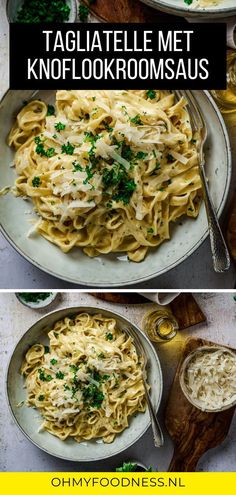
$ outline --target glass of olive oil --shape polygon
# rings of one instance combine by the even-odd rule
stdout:
[[[230,50],[227,54],[227,88],[224,90],[212,90],[211,93],[219,106],[222,113],[232,113],[236,111],[236,50]]]
[[[151,341],[156,342],[165,341],[169,341],[173,339],[176,335],[179,328],[178,322],[174,316],[169,306],[158,306],[155,310],[150,311],[145,314],[142,321],[142,327],[143,331],[147,334]]]

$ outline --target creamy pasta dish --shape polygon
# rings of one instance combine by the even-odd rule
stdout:
[[[80,313],[57,322],[48,334],[49,340],[49,346],[38,344],[33,345],[26,354],[22,365],[21,372],[24,377],[27,391],[27,405],[36,408],[43,418],[42,428],[63,440],[71,436],[78,442],[100,438],[106,443],[112,442],[116,435],[128,427],[130,417],[139,411],[144,412],[146,407],[143,380],[143,360],[137,353],[131,337],[119,330],[115,319],[105,317],[98,314],[93,316],[86,313]]]
[[[16,151],[14,162],[18,176],[15,189],[16,194],[32,200],[39,218],[32,229],[60,248],[65,253],[78,246],[90,257],[113,252],[125,252],[130,260],[138,262],[143,260],[149,248],[154,248],[171,237],[170,224],[183,216],[197,218],[201,201],[201,183],[198,170],[197,135],[193,135],[185,99],[176,101],[174,95],[166,91],[151,90],[69,91],[62,90],[56,92],[56,108],[38,100],[29,102],[19,113],[9,136],[9,143]]]
[[[217,6],[220,2],[221,4],[222,0],[184,0],[185,3],[190,6],[197,7],[197,6],[202,7],[210,7]]]

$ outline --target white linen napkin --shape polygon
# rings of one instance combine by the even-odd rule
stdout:
[[[165,292],[158,292],[154,293],[146,292],[139,292],[140,295],[150,300],[151,301],[156,303],[160,305],[167,305],[175,299],[181,293],[177,292],[173,292],[171,293]]]

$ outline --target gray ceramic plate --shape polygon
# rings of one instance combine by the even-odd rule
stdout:
[[[185,218],[171,228],[171,239],[149,253],[141,263],[128,262],[126,256],[115,254],[100,256],[96,258],[88,258],[80,249],[75,248],[69,253],[65,254],[57,247],[39,235],[29,238],[27,236],[31,225],[28,220],[34,216],[31,202],[15,197],[11,194],[0,197],[0,227],[2,232],[16,250],[29,261],[44,271],[69,282],[78,283],[92,287],[112,287],[137,283],[144,281],[164,273],[182,262],[198,248],[207,236],[208,228],[204,205],[200,208],[200,214],[196,220]],[[209,93],[201,91],[195,91],[194,93],[206,119],[209,135],[206,145],[206,169],[213,201],[219,216],[222,211],[227,197],[231,174],[231,159],[230,146],[226,128],[222,117]],[[14,156],[13,151],[6,144],[7,135],[13,123],[16,114],[22,106],[23,101],[32,97],[32,91],[15,91],[11,90],[6,93],[0,105],[0,157],[0,189],[5,186],[13,185],[16,177],[15,169],[10,167]],[[34,92],[35,96],[51,103],[55,102],[55,92],[51,91]]]
[[[140,0],[144,3],[153,7],[157,9],[162,10],[168,13],[188,17],[196,17],[215,18],[213,19],[236,15],[236,7],[235,0],[223,0],[219,1],[218,5],[213,5],[206,7],[199,7],[198,1],[194,0],[190,6],[182,0]]]
[[[156,412],[160,404],[162,393],[162,374],[159,359],[153,346],[139,328],[119,314],[99,308],[80,306],[60,310],[50,313],[39,320],[25,333],[16,346],[11,357],[7,373],[7,395],[11,411],[15,420],[23,433],[37,446],[48,453],[55,456],[68,460],[80,462],[85,461],[95,461],[110,457],[119,453],[129,447],[139,439],[146,431],[150,425],[149,412],[140,413],[131,418],[129,427],[119,434],[111,444],[98,443],[95,441],[88,441],[82,444],[78,444],[72,439],[68,439],[64,442],[47,432],[38,432],[42,420],[39,414],[35,409],[25,406],[17,407],[17,404],[26,399],[26,391],[24,387],[24,381],[19,371],[23,358],[29,347],[35,343],[39,342],[44,344],[48,344],[47,333],[54,323],[67,315],[86,311],[92,314],[101,313],[105,316],[113,317],[117,320],[119,328],[124,330],[130,327],[133,331],[137,333],[145,349],[148,359],[148,382],[151,387],[151,396]]]

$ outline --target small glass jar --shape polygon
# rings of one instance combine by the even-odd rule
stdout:
[[[227,54],[227,88],[224,90],[212,90],[211,93],[218,105],[222,113],[231,113],[236,112],[236,50],[230,50]]]
[[[169,341],[173,339],[176,335],[179,328],[178,322],[174,316],[169,306],[159,306],[154,310],[150,311],[145,314],[142,321],[142,327],[143,331],[147,334],[151,341],[156,342],[165,341]]]

